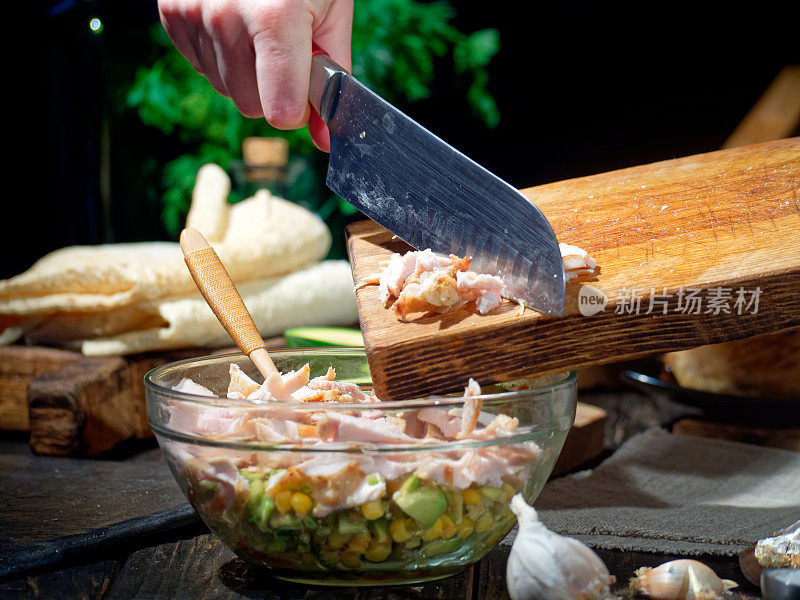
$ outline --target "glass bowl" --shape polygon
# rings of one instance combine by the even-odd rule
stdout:
[[[293,402],[256,403],[226,398],[231,362],[256,381],[262,380],[248,358],[238,353],[180,361],[155,368],[145,378],[149,423],[180,487],[211,531],[245,561],[268,568],[274,576],[297,582],[333,585],[375,585],[416,583],[448,576],[481,559],[511,530],[515,519],[507,504],[516,492],[532,503],[552,471],[576,411],[576,376],[574,372],[484,387],[482,395],[470,398],[470,406],[479,410],[475,433],[460,440],[457,432],[442,433],[471,415],[463,395],[441,396],[408,401],[371,403]],[[370,375],[363,349],[335,348],[303,349],[269,352],[280,371],[285,373],[309,364],[312,377],[323,375],[333,366],[338,380],[370,388]],[[264,423],[274,432],[288,427],[306,434],[297,441],[263,441]],[[214,398],[172,390],[185,377],[223,397]],[[252,428],[262,428],[255,442]],[[359,427],[368,421],[369,432]]]

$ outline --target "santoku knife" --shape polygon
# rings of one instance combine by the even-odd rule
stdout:
[[[561,315],[564,303],[565,284],[562,258],[553,229],[541,211],[517,190],[433,134],[367,88],[318,49],[312,59],[309,100],[330,130],[331,150],[326,183],[330,189],[412,246],[441,253],[472,257],[471,270],[501,276],[505,286],[503,295],[545,313]]]

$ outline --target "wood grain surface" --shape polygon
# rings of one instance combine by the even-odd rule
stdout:
[[[42,347],[12,346],[0,349],[0,417],[6,417],[0,424],[0,429],[29,430],[31,447],[37,454],[53,456],[76,456],[95,457],[113,449],[123,442],[153,438],[147,420],[143,378],[151,369],[169,362],[213,354],[235,352],[237,348],[229,347],[220,349],[194,348],[144,353],[120,357],[90,358],[77,353]],[[283,336],[264,339],[265,348],[272,349],[286,347]],[[24,412],[24,424],[20,418]]]
[[[163,598],[218,598],[222,599],[259,598],[274,600],[291,598],[367,600],[440,599],[472,599],[472,567],[455,576],[425,584],[376,588],[334,587],[319,587],[285,582],[271,577],[266,570],[253,567],[239,559],[214,536],[204,535],[192,539],[141,550],[131,555],[108,589],[106,600],[125,600]]]
[[[41,598],[144,598],[153,600],[172,598],[309,598],[337,600],[354,599],[395,600],[436,598],[440,600],[508,600],[504,576],[509,547],[501,544],[473,567],[453,577],[423,585],[376,588],[330,588],[294,585],[276,580],[236,558],[213,536],[203,535],[199,532],[178,536],[173,533],[145,544],[125,544],[106,550],[102,557],[88,553],[74,553],[69,564],[59,563],[58,570],[48,569],[0,580],[0,597],[10,600]],[[618,392],[587,392],[582,396],[608,409],[606,448],[616,448],[632,435],[652,426],[665,425],[676,417],[676,406],[632,391]],[[639,566],[652,566],[677,557],[670,555],[597,549],[599,554],[617,580],[614,592],[626,599],[633,598],[627,588],[627,579]],[[721,576],[736,580],[742,586],[728,594],[729,600],[758,600],[758,589],[747,584],[739,572],[736,557],[699,557]],[[76,464],[76,472],[86,474],[98,461],[42,459],[58,466]],[[94,475],[92,485],[101,485],[110,479]],[[30,499],[29,504],[57,501],[46,498]],[[138,491],[152,490],[152,484],[143,482]],[[138,514],[138,503],[133,503],[129,517]],[[106,491],[113,496],[118,486],[106,487]],[[22,464],[24,473],[31,471]],[[20,456],[21,448],[13,452]]]
[[[733,148],[782,138],[797,134],[797,130],[800,125],[800,65],[791,65],[783,68],[751,109],[723,145],[722,148]]]
[[[63,367],[82,358],[80,353],[71,351],[42,347],[17,346],[0,347],[0,430],[29,431],[29,421],[27,391],[28,385],[33,378],[48,371]]]
[[[522,191],[547,215],[560,241],[580,245],[599,261],[600,271],[595,277],[567,283],[565,310],[562,318],[545,317],[530,309],[518,317],[518,307],[508,301],[487,316],[478,315],[471,303],[441,315],[428,315],[403,324],[378,302],[378,286],[366,286],[356,292],[360,321],[376,392],[384,399],[402,399],[463,388],[469,376],[488,382],[634,358],[711,343],[800,327],[800,137],[786,140],[703,154],[535,187]],[[370,220],[348,227],[348,248],[356,282],[378,270],[378,263],[394,252],[406,252],[410,247]],[[578,309],[579,293],[586,283],[602,291],[609,301],[604,310],[592,316],[583,316]],[[758,308],[736,303],[740,292],[747,303],[758,289]],[[702,305],[690,305],[686,295],[693,289]]]
[[[0,457],[0,488],[5,492],[0,504],[0,531],[0,577],[86,556],[91,552],[98,554],[121,545],[128,547],[137,539],[156,533],[162,535],[180,528],[199,523],[199,518],[187,501],[164,461],[132,461],[68,460],[46,457],[13,455]]]
[[[25,411],[30,414],[29,426],[31,448],[38,454],[54,456],[97,456],[126,441],[148,439],[153,436],[147,421],[144,383],[143,378],[151,369],[169,362],[221,352],[236,351],[233,347],[217,351],[203,348],[192,348],[180,350],[146,353],[121,357],[89,358],[76,353],[67,353],[75,358],[54,369],[54,363],[33,362],[31,368],[38,374],[29,379],[25,397]],[[12,353],[17,365],[25,358],[34,359],[47,352],[61,352],[52,349],[32,347],[33,353]],[[271,338],[268,342],[283,345],[283,338]],[[0,394],[5,395],[5,388],[0,388]],[[5,349],[17,351],[17,347]],[[12,368],[20,372],[20,366]]]
[[[575,421],[568,433],[551,476],[557,476],[568,472],[601,455],[604,450],[604,438],[607,415],[606,411],[602,408],[581,402],[577,403]]]

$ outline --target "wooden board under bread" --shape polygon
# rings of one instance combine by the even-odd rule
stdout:
[[[575,421],[568,433],[551,476],[558,476],[573,470],[578,467],[585,464],[601,455],[604,449],[604,439],[607,414],[605,410],[599,407],[581,402],[577,402]]]
[[[28,431],[30,427],[27,394],[28,385],[32,379],[43,373],[63,367],[82,358],[81,353],[51,348],[32,346],[9,346],[0,348],[0,430],[13,431]]]
[[[167,362],[222,352],[235,352],[235,348],[219,349],[196,348],[148,353],[119,357],[91,358],[76,352],[43,347],[16,345],[0,348],[0,430],[30,431],[30,446],[36,454],[54,456],[99,456],[125,441],[151,438],[153,434],[148,426],[143,379],[148,371]],[[283,337],[264,340],[268,348],[284,347]]]
[[[594,278],[568,282],[564,317],[545,317],[530,309],[520,316],[517,305],[507,302],[486,316],[478,315],[472,302],[441,315],[428,315],[403,324],[378,301],[378,286],[364,286],[357,291],[359,317],[376,392],[384,399],[405,399],[462,388],[470,376],[485,382],[515,379],[521,376],[610,362],[800,327],[800,137],[786,140],[703,154],[535,187],[522,191],[547,215],[559,240],[584,247],[600,264],[600,272]],[[378,263],[394,252],[407,252],[410,247],[374,222],[364,220],[348,227],[348,249],[356,282],[378,271]],[[732,294],[727,312],[708,312],[705,304],[697,315],[678,312],[679,290],[692,287],[706,300],[720,288]],[[587,283],[604,292],[609,301],[603,312],[583,317],[578,310],[579,291]],[[760,289],[758,312],[737,314],[733,306],[739,288],[748,293]],[[639,299],[639,314],[633,312],[632,289]]]

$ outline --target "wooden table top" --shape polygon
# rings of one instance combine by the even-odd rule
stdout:
[[[56,598],[121,599],[221,598],[226,599],[260,598],[271,599],[382,599],[499,600],[508,598],[505,582],[505,569],[509,546],[501,544],[477,564],[454,576],[425,584],[376,588],[338,588],[297,585],[278,580],[237,558],[199,523],[167,533],[135,540],[125,546],[98,554],[77,556],[58,566],[0,581],[0,597],[10,599]],[[666,426],[694,410],[674,403],[665,397],[647,396],[634,391],[612,391],[608,392],[581,392],[581,400],[600,406],[610,414],[606,426],[606,456],[631,436],[652,426]],[[618,582],[614,591],[624,598],[630,598],[626,583],[635,569],[641,566],[654,566],[679,556],[663,554],[597,550]],[[698,558],[713,568],[720,576],[743,582],[737,559],[706,556]],[[18,438],[14,441],[0,439],[0,453],[23,453],[28,451],[25,442]],[[733,600],[759,600],[758,588],[746,584],[728,597]],[[157,458],[157,450],[153,449],[127,460],[143,460]]]
[[[5,598],[92,598],[113,600],[190,598],[194,599],[207,598],[229,599],[262,598],[271,600],[306,598],[333,600],[387,600],[424,599],[455,600],[502,600],[508,598],[505,582],[505,567],[510,547],[502,545],[497,547],[479,563],[452,577],[424,584],[405,586],[350,588],[314,587],[288,583],[275,579],[237,558],[212,534],[204,534],[182,540],[146,547],[121,558],[111,558],[52,572],[29,576],[0,584],[0,593]],[[613,592],[630,599],[626,581],[639,566],[653,566],[678,557],[656,554],[599,550],[599,554],[618,581]],[[742,579],[734,560],[715,557],[698,557],[715,570],[721,577]],[[754,587],[730,593],[730,600],[758,600],[760,596]]]

